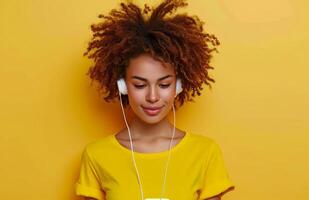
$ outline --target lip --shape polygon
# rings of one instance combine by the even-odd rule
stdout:
[[[150,110],[157,110],[162,108],[164,106],[158,107],[147,107],[141,106],[145,109]]]
[[[161,110],[163,106],[161,107],[144,107],[142,106],[143,109],[145,113],[151,116],[154,116],[158,114]]]

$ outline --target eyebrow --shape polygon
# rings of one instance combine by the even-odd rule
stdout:
[[[142,77],[137,76],[133,76],[131,78],[135,79],[133,78],[138,79],[143,81],[147,81],[148,80]],[[166,75],[166,76],[159,78],[158,81],[160,81],[169,77],[172,77],[172,75]]]

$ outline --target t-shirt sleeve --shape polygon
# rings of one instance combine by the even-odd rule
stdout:
[[[86,147],[83,152],[82,154],[80,171],[79,178],[75,185],[75,191],[76,195],[90,197],[100,200],[104,200],[105,199],[103,190],[101,190],[100,184],[100,180],[97,172],[96,171],[95,167]]]
[[[204,165],[204,171],[203,185],[199,198],[199,200],[203,200],[220,194],[223,195],[223,194],[231,189],[234,189],[235,187],[233,183],[230,179],[224,162],[222,152],[218,144],[214,141],[213,141],[211,146],[210,149],[209,155]]]

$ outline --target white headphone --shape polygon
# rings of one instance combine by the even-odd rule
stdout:
[[[117,84],[119,92],[124,95],[127,95],[128,93],[126,84],[124,79],[123,78],[119,78],[121,79],[117,80]],[[183,90],[182,88],[181,79],[179,78],[177,78],[176,85],[176,92],[175,97]]]

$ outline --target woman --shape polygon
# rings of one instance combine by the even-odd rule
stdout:
[[[81,168],[79,179],[76,185],[76,194],[91,199],[119,200],[124,199],[135,200],[139,199],[146,200],[160,199],[165,200],[220,200],[223,194],[234,188],[234,184],[230,181],[219,145],[211,138],[175,128],[175,108],[178,104],[182,105],[186,101],[192,101],[191,96],[200,95],[201,85],[205,83],[210,86],[209,81],[215,82],[208,75],[208,70],[214,68],[208,65],[215,48],[209,48],[210,44],[215,46],[220,44],[215,36],[203,32],[203,24],[198,17],[191,17],[185,14],[172,15],[176,9],[188,5],[182,0],[165,0],[155,8],[151,9],[146,4],[143,11],[136,5],[132,3],[121,3],[121,10],[112,9],[109,16],[98,15],[105,21],[91,26],[94,35],[85,55],[94,50],[88,57],[94,59],[95,65],[89,69],[90,78],[99,82],[101,87],[108,94],[104,99],[108,102],[115,98],[119,98],[127,127],[114,134],[109,135],[87,144],[83,152]],[[128,124],[122,107],[128,107],[133,115],[132,119]],[[172,109],[174,114],[174,124],[169,123],[167,117]],[[150,16],[146,18],[149,11],[152,11]]]

